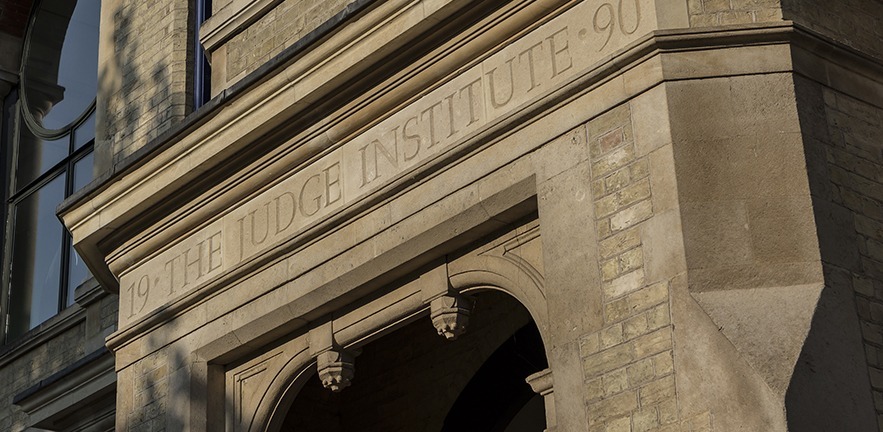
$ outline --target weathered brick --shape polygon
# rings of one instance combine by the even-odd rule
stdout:
[[[649,179],[643,179],[616,193],[619,198],[619,208],[624,208],[645,199],[649,198],[651,195],[650,184]]]
[[[631,311],[629,307],[627,298],[623,298],[604,304],[603,312],[604,314],[604,322],[607,324],[620,321],[625,318],[631,315]]]
[[[614,258],[614,259],[609,260],[602,263],[600,268],[601,272],[602,280],[608,281],[613,279],[620,274],[619,265],[618,259]]]
[[[614,260],[616,263],[616,270],[617,268],[616,276],[636,270],[643,267],[643,252],[641,248],[635,248],[618,255]]]
[[[621,369],[605,374],[602,378],[602,384],[605,397],[608,397],[621,392],[629,388],[629,381],[626,369]]]
[[[587,407],[589,424],[592,425],[605,422],[611,419],[621,417],[634,411],[638,406],[637,396],[635,392],[624,392],[591,404]]]
[[[643,269],[638,269],[638,270],[628,273],[610,281],[602,283],[602,292],[605,299],[613,299],[624,295],[639,289],[644,285],[645,277]]]
[[[625,167],[616,171],[604,179],[605,185],[605,189],[610,192],[617,191],[629,185],[632,180],[631,175],[631,171],[629,167]]]
[[[624,341],[623,334],[622,325],[618,324],[615,324],[601,330],[600,335],[601,349],[606,349],[610,347],[621,343]]]
[[[657,376],[663,376],[669,374],[673,372],[673,362],[672,353],[668,351],[655,355],[652,359],[654,366],[655,372]]]
[[[607,194],[606,184],[605,179],[596,179],[591,182],[592,192],[595,199],[599,198]]]
[[[622,417],[616,419],[610,420],[607,424],[604,430],[606,432],[631,432],[631,417]]]
[[[597,353],[600,349],[600,344],[599,333],[592,333],[581,338],[579,343],[580,355],[581,357],[585,357],[592,354]]]
[[[623,335],[626,340],[629,340],[647,333],[649,329],[648,322],[646,314],[642,314],[635,317],[625,320],[622,325],[623,331]]]
[[[624,142],[623,135],[623,131],[621,127],[600,136],[598,139],[598,143],[600,154],[606,153],[620,146]]]
[[[664,401],[674,399],[675,395],[675,383],[673,374],[643,386],[639,390],[641,406],[648,406],[657,404]]]
[[[659,425],[657,413],[655,407],[650,407],[634,413],[632,418],[633,424],[633,432],[646,432],[655,428]]]
[[[725,11],[730,9],[730,0],[702,0],[703,10],[706,12],[712,12]]]
[[[634,358],[632,346],[628,344],[622,344],[614,347],[586,357],[583,362],[585,377],[593,377],[600,374],[620,368],[632,362]]]
[[[643,358],[653,354],[655,354],[665,350],[671,349],[672,346],[671,331],[670,327],[665,327],[647,335],[638,338],[632,341],[635,351],[636,358]]]
[[[635,153],[634,146],[630,144],[617,149],[600,157],[597,161],[592,164],[592,177],[597,178],[604,177],[613,172],[631,163],[635,158]]]
[[[629,385],[634,388],[638,387],[654,379],[655,378],[654,363],[652,359],[644,359],[633,364],[627,367],[627,369],[629,380]]]
[[[663,303],[647,313],[648,324],[648,328],[652,330],[657,329],[670,324],[671,320],[670,313],[670,309],[668,303]]]
[[[754,22],[754,14],[750,11],[724,11],[719,13],[719,18],[721,25],[728,25],[750,23]]]
[[[599,377],[585,382],[585,396],[586,402],[588,402],[602,398],[604,394],[602,382],[602,378]]]
[[[610,219],[611,229],[617,231],[629,228],[650,218],[653,214],[652,201],[646,200],[613,215]]]
[[[625,251],[638,246],[641,244],[640,232],[636,229],[628,229],[630,230],[623,231],[607,239],[603,240],[599,243],[599,251],[601,258],[608,259]]]
[[[627,299],[629,306],[633,313],[650,308],[659,304],[668,299],[668,284],[665,282],[661,282],[656,284],[649,286],[629,295]]]
[[[591,141],[612,130],[625,125],[630,122],[630,108],[628,104],[622,104],[606,112],[592,120],[588,123],[587,132]]]
[[[679,416],[677,402],[674,398],[669,400],[663,401],[658,404],[657,408],[659,419],[659,423],[663,425],[670,424],[677,422]]]
[[[630,175],[633,180],[638,180],[649,176],[649,164],[646,158],[643,158],[638,160],[629,167],[630,171]]]

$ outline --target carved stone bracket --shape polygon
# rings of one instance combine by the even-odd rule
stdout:
[[[350,385],[354,375],[354,361],[356,354],[342,349],[333,349],[320,353],[317,357],[317,365],[319,377],[324,387],[329,389],[335,392],[339,392]]]
[[[547,369],[531,375],[526,378],[526,381],[534,392],[543,396],[546,415],[546,421],[547,425],[546,432],[552,432],[556,431],[557,421],[554,398],[553,378],[551,369]]]
[[[472,299],[460,295],[450,294],[432,300],[431,305],[431,318],[433,323],[439,334],[450,340],[455,340],[465,332],[474,303]]]

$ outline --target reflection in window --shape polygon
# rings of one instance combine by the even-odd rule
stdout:
[[[59,176],[25,198],[16,207],[14,217],[13,247],[12,252],[14,259],[11,271],[11,319],[9,330],[11,334],[19,334],[30,329],[58,312],[59,304],[58,292],[61,263],[61,241],[63,228],[55,215],[55,207],[64,199],[64,176]]]
[[[31,29],[24,61],[23,80],[29,113],[38,128],[53,131],[62,129],[78,119],[93,103],[97,89],[98,29],[100,3],[96,0],[42,0],[40,4]]]
[[[9,236],[6,240],[5,276],[9,282],[7,305],[6,342],[17,338],[73,303],[75,288],[91,277],[86,267],[73,248],[70,237],[56,216],[55,210],[60,202],[92,180],[95,127],[94,103],[97,84],[97,55],[100,0],[38,0],[26,38],[18,103],[4,113],[6,123],[16,125],[2,143],[4,152],[13,148],[16,169],[5,171],[6,220]]]

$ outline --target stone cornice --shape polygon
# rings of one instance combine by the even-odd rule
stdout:
[[[789,57],[780,56],[767,63],[753,64],[740,57],[734,63],[716,64],[711,62],[704,68],[695,68],[695,61],[688,67],[665,58],[687,53],[708,53],[718,49],[800,45],[817,43],[817,37],[798,28],[788,22],[746,27],[734,27],[679,31],[659,31],[651,33],[605,59],[541,101],[535,109],[526,109],[519,115],[508,118],[505,123],[518,122],[557,102],[571,97],[576,92],[583,91],[657,55],[663,56],[659,81],[759,73],[786,72],[794,70]],[[393,103],[372,105],[373,110],[365,110],[361,104],[350,105],[344,112],[329,116],[331,121],[317,125],[305,139],[303,134],[281,146],[267,159],[262,169],[250,169],[251,173],[261,172],[276,173],[278,167],[300,165],[357,131],[364,130],[365,125],[389,112],[402,99],[393,99]],[[193,210],[175,215],[154,226],[136,242],[130,242],[113,254],[112,260],[131,259],[132,251],[139,250],[141,255],[169,242],[170,238],[181,233],[171,227],[186,216],[189,220],[204,221],[218,211],[217,203],[212,203],[213,197],[237,188],[244,190],[264,187],[266,181],[254,180],[251,174],[252,178],[244,177],[228,188],[204,196],[196,203],[188,203]],[[114,345],[151,328],[170,316],[193,305],[203,294],[197,293],[163,310],[161,314],[146,316],[111,337],[108,342]],[[416,79],[417,73],[429,73],[419,65],[414,65],[411,74],[405,74],[396,81],[401,92],[415,91],[426,86],[426,81]],[[476,62],[472,54],[456,51],[458,58],[449,59],[452,49],[444,56],[431,56],[426,63],[436,65],[444,59],[457,64]],[[358,206],[334,217],[338,222],[372,204],[370,200]],[[880,65],[847,53],[846,57],[869,68],[880,69]],[[325,221],[308,234],[313,236],[332,226],[334,221]],[[225,276],[224,281],[230,280],[248,269],[240,269]],[[147,198],[161,200],[172,195],[161,192]],[[108,193],[103,191],[89,201],[96,202]],[[118,226],[113,217],[101,225]],[[84,216],[98,219],[100,214],[89,211]],[[186,175],[189,171],[178,171],[177,182]],[[113,187],[115,193],[127,193],[128,189]],[[257,96],[245,95],[248,101],[262,100]],[[204,174],[208,169],[189,168],[199,174]],[[252,105],[247,105],[230,111],[248,110]],[[717,67],[715,74],[709,75],[708,67]],[[124,267],[132,262],[117,261],[117,265]],[[496,124],[494,129],[509,127],[505,124]],[[116,220],[125,221],[124,215],[116,215]],[[449,70],[456,74],[459,69],[452,66]],[[212,287],[205,287],[199,291],[211,291]],[[371,100],[379,100],[379,95],[373,95]],[[69,224],[77,220],[64,218]],[[655,85],[650,77],[647,85]],[[386,91],[394,86],[383,86]],[[221,286],[220,281],[210,285]],[[840,52],[834,47],[831,52]],[[295,146],[295,142],[306,143]],[[153,162],[145,161],[144,166]]]
[[[118,291],[118,282],[102,259],[104,246],[98,246],[120,227],[162,202],[180,188],[193,183],[207,171],[225,162],[228,157],[252,143],[259,137],[288,124],[297,114],[317,110],[320,103],[339,94],[341,85],[360,75],[383,72],[377,63],[383,59],[382,54],[402,49],[412,42],[414,37],[443,21],[470,3],[466,1],[394,0],[383,3],[355,22],[332,35],[323,43],[297,55],[291,64],[281,65],[270,74],[254,82],[247,82],[248,90],[237,88],[233,98],[221,97],[223,105],[217,102],[206,108],[196,120],[137,154],[123,166],[96,179],[91,186],[69,198],[59,206],[58,213],[73,235],[77,249],[103,287],[114,292]],[[535,2],[518,1],[514,4],[531,9],[546,9],[562,0],[546,0]],[[318,139],[327,142],[327,134]]]

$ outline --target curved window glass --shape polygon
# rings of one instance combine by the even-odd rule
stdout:
[[[28,123],[37,135],[44,138],[62,133],[86,114],[94,101],[97,88],[98,30],[100,4],[98,0],[42,0],[29,30],[22,71],[23,92]]]
[[[56,216],[55,209],[62,200],[91,181],[95,132],[95,97],[97,86],[98,26],[101,0],[37,0],[25,41],[17,103],[7,98],[16,107],[6,112],[10,133],[3,144],[4,148],[12,148],[15,167],[6,184],[6,232],[10,234],[5,243],[4,276],[10,288],[6,300],[6,340],[10,341],[27,332],[73,303],[75,288],[91,276],[72,246],[70,236]]]

